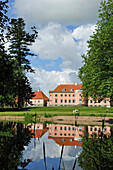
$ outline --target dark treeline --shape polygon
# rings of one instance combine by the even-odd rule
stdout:
[[[33,56],[34,54],[30,51],[29,46],[31,46],[33,42],[34,43],[38,33],[37,32],[35,27],[32,27],[31,29],[33,33],[32,34],[28,33],[25,29],[25,23],[23,19],[21,18],[16,19],[12,18],[12,19],[8,18],[7,14],[8,6],[8,0],[4,0],[6,1],[0,1],[0,107],[9,106],[14,106],[16,102],[16,106],[20,109],[22,108],[25,102],[27,102],[30,92],[31,94],[31,89],[29,81],[26,75],[27,72],[33,72],[33,70],[30,65],[30,61],[25,57],[29,56]],[[9,46],[7,50],[6,51],[5,45],[9,42]]]

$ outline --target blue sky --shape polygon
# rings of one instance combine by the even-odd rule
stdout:
[[[98,11],[101,0],[41,0],[9,0],[9,11],[8,15],[11,17],[17,17],[15,18],[21,17],[25,20],[26,26],[27,31],[30,31],[31,26],[35,25],[38,31],[38,36],[35,43],[29,48],[37,55],[34,57],[30,57],[31,65],[35,70],[35,74],[28,74],[33,90],[41,89],[48,97],[49,90],[53,90],[56,86],[60,84],[75,83],[81,83],[77,76],[77,72],[82,65],[82,60],[81,55],[87,52],[87,41],[92,34],[93,34],[98,17]]]

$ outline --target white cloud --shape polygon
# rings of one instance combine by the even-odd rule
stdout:
[[[53,159],[60,158],[62,146],[60,146],[57,144],[56,144],[54,140],[50,139],[48,139],[48,133],[44,134],[39,140],[39,142],[36,138],[36,147],[34,150],[34,139],[31,139],[31,143],[27,146],[25,147],[25,151],[23,153],[23,158],[26,159],[31,159],[32,157],[32,160],[37,162],[37,166],[39,165],[38,163],[39,161],[41,165],[41,162],[40,162],[43,158],[43,142],[45,143],[45,147],[46,155],[47,158],[53,158]],[[68,169],[70,164],[70,167],[72,167],[74,163],[75,157],[77,156],[81,149],[80,147],[74,148],[76,147],[70,146],[64,146],[63,155],[63,161],[65,165],[65,169]],[[47,163],[47,166],[50,167],[51,163],[49,160],[50,159],[46,159]],[[31,166],[32,166],[34,162],[33,161]],[[59,164],[59,159],[58,162]],[[41,166],[43,166],[42,164]],[[56,166],[58,166],[57,164]],[[53,165],[54,167],[54,164]]]
[[[35,23],[42,24],[46,24],[50,22],[52,22],[64,24],[77,24],[75,25],[90,23],[95,23],[96,20],[98,15],[98,11],[99,5],[101,0],[31,0],[15,0],[15,11],[18,15],[19,16],[24,17],[27,22],[27,23],[32,24],[37,24]]]
[[[78,70],[82,65],[82,61],[81,54],[85,53],[87,49],[87,45],[86,41],[88,40],[90,35],[94,32],[95,26],[90,24],[84,25],[77,27],[72,33],[72,31],[67,29],[63,26],[59,24],[55,24],[51,23],[42,28],[42,27],[37,31],[39,31],[39,35],[35,43],[31,48],[34,52],[39,54],[39,58],[42,59],[56,59],[60,57],[61,57],[63,61],[62,66],[61,64],[62,69],[70,68],[76,70]],[[77,41],[73,40],[76,39]]]
[[[70,84],[78,82],[79,83],[80,81],[78,80],[76,71],[72,70],[66,70],[61,72],[59,71],[52,71],[50,72],[45,70],[41,68],[36,68],[35,70],[35,74],[31,73],[28,74],[28,76],[30,80],[31,84],[33,88],[33,90],[38,90],[38,89],[42,90],[48,97],[49,91],[50,90],[54,90],[57,86],[57,85],[61,84],[72,83]]]

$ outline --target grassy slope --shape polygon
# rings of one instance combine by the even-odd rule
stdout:
[[[13,109],[4,108],[6,109],[1,109],[0,112],[0,116],[5,115],[13,115],[11,116],[15,115],[20,116],[27,114],[27,113],[32,114],[36,113],[40,115],[42,115],[46,113],[46,114],[51,115],[73,115],[73,110],[77,109],[79,110],[79,114],[82,116],[104,116],[105,114],[108,116],[113,116],[113,108],[109,108],[108,110],[110,111],[106,114],[106,113],[107,108],[105,107],[94,107],[76,106],[77,107],[73,106],[63,106],[65,107],[60,106],[58,107],[33,107],[25,108],[21,111],[19,111],[15,109],[11,110]]]

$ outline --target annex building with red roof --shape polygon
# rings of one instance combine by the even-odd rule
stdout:
[[[32,91],[34,92],[30,95],[29,104],[33,106],[47,106],[47,102],[49,101],[49,98],[40,90],[36,91]]]

